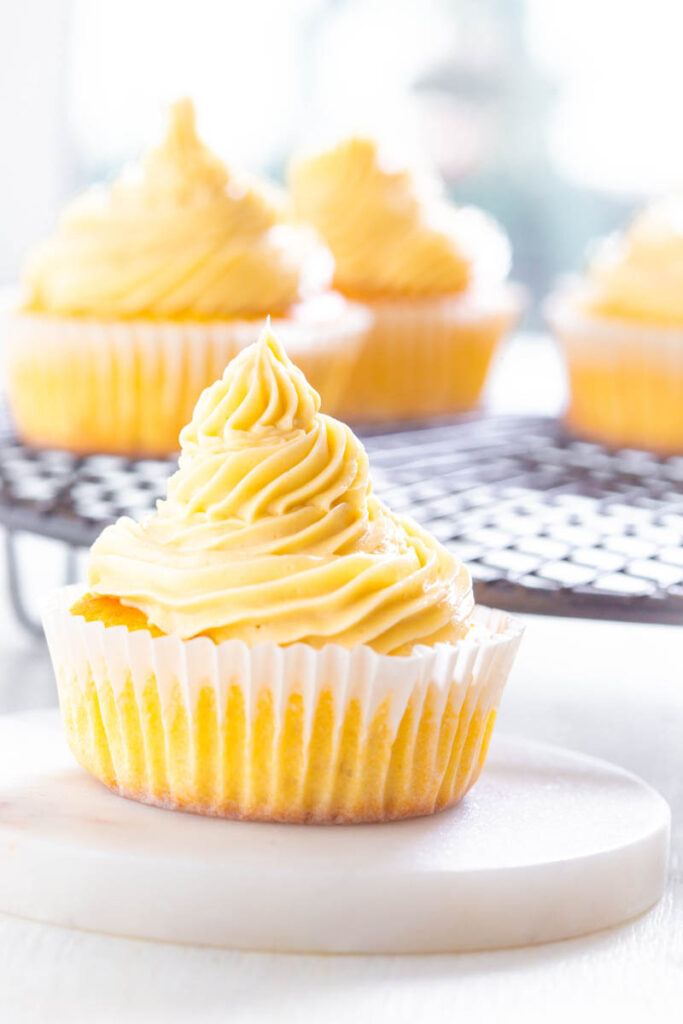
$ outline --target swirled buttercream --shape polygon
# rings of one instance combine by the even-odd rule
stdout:
[[[638,215],[625,233],[609,237],[597,247],[589,265],[587,281],[587,302],[594,311],[617,317],[667,323],[683,323],[683,196],[674,196],[653,204]]]
[[[407,654],[417,645],[453,641],[464,633],[472,606],[471,580],[465,567],[413,521],[392,514],[372,492],[366,452],[348,426],[319,412],[319,397],[287,356],[269,329],[230,363],[222,378],[202,393],[190,424],[182,430],[179,469],[170,480],[166,499],[140,524],[127,517],[106,528],[91,550],[88,581],[93,594],[112,596],[144,613],[150,625],[185,638],[206,634],[217,642],[236,637],[251,645],[264,640],[286,645],[300,641],[317,647],[330,641],[348,647],[367,644],[380,653]]]
[[[134,168],[109,185],[92,188],[66,208],[55,235],[40,246],[27,262],[24,275],[27,307],[59,314],[107,317],[217,317],[250,316],[283,311],[309,289],[326,285],[332,273],[332,260],[313,234],[284,223],[286,208],[273,187],[233,176],[219,159],[200,141],[195,130],[194,109],[189,99],[172,105],[167,133],[161,144],[147,155],[140,168]]]
[[[289,178],[296,213],[317,228],[331,247],[336,264],[335,284],[348,294],[368,297],[391,296],[429,296],[460,292],[477,278],[503,279],[509,270],[510,250],[503,232],[482,211],[469,207],[457,208],[443,200],[438,184],[432,179],[419,180],[405,168],[393,169],[386,164],[376,144],[369,139],[353,137],[325,152],[295,160],[291,165]]]

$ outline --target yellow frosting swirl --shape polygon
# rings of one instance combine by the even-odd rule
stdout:
[[[108,187],[94,187],[70,205],[63,214],[56,234],[39,248],[26,264],[25,277],[28,308],[61,314],[109,317],[218,317],[251,316],[283,311],[310,287],[326,285],[332,273],[331,258],[311,233],[281,223],[286,208],[273,187],[233,177],[223,163],[199,140],[195,129],[194,108],[188,99],[171,106],[168,130],[163,143],[147,155],[141,167],[126,173]]]
[[[683,196],[674,196],[656,203],[642,211],[624,234],[611,237],[599,245],[589,266],[587,286],[587,302],[592,310],[611,316],[665,323],[683,323]]]
[[[393,169],[385,165],[375,142],[355,136],[322,153],[293,161],[289,172],[290,186],[297,215],[313,224],[329,244],[336,262],[335,284],[343,291],[354,296],[431,296],[459,292],[481,276],[503,280],[509,268],[510,256],[507,239],[493,221],[480,211],[470,207],[458,208],[444,201],[434,180],[421,182],[405,168]]]
[[[179,469],[169,482],[167,498],[141,524],[124,517],[104,531],[92,548],[88,577],[92,593],[113,596],[143,612],[155,627],[185,638],[206,634],[217,642],[236,637],[249,644],[266,641],[287,645],[299,641],[318,647],[329,641],[348,647],[367,644],[380,653],[408,654],[415,645],[455,640],[465,632],[472,607],[471,583],[467,569],[413,521],[392,514],[371,492],[366,452],[348,426],[319,412],[319,398],[267,328],[259,339],[230,363],[223,377],[200,396],[191,423],[182,431]]]

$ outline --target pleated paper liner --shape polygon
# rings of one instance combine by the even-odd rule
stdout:
[[[369,303],[375,324],[362,343],[350,384],[340,401],[339,417],[353,421],[406,420],[468,411],[477,405],[496,346],[518,319],[523,305],[522,291],[514,285],[506,285],[487,293],[478,294],[473,290],[467,293],[433,298],[386,298]]]
[[[568,372],[570,399],[566,417],[567,425],[576,434],[616,447],[645,448],[665,455],[683,452],[683,324],[679,327],[618,320],[584,311],[571,294],[559,294],[546,304],[547,319],[560,344]]]
[[[177,450],[179,430],[189,421],[201,391],[221,377],[229,361],[260,335],[265,319],[212,321],[99,321],[10,310],[4,319],[10,402],[18,433],[29,443],[86,452],[96,451],[134,455],[163,455]],[[370,311],[358,304],[340,302],[329,322],[307,313],[304,301],[294,317],[273,318],[272,325],[290,356],[321,395],[323,411],[333,414],[347,385],[363,337],[371,323]]]
[[[44,609],[44,624],[57,681],[66,736],[79,763],[116,792],[143,802],[215,816],[289,822],[352,822],[383,821],[432,813],[457,802],[475,782],[483,766],[500,698],[522,634],[520,624],[502,612],[477,607],[471,631],[461,643],[420,649],[410,657],[381,656],[364,646],[351,651],[331,644],[317,650],[303,643],[285,647],[267,643],[250,648],[235,639],[217,645],[207,638],[152,637],[148,631],[87,621],[68,612],[83,591],[73,586],[59,591]]]

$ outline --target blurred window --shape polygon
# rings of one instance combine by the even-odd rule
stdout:
[[[229,162],[280,176],[291,152],[304,144],[354,130],[372,131],[412,156],[419,150],[437,164],[456,200],[478,202],[499,217],[513,238],[516,273],[540,298],[558,273],[580,266],[587,241],[621,224],[647,193],[676,187],[683,179],[683,140],[676,129],[683,74],[679,53],[683,27],[683,6],[660,0],[394,0],[100,0],[25,0],[0,7],[0,109],[7,155],[0,168],[0,279],[14,280],[24,250],[52,225],[64,200],[93,179],[109,176],[158,134],[164,103],[186,93],[197,101],[201,131]]]

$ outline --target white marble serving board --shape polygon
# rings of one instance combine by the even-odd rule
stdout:
[[[62,737],[56,711],[0,717],[0,911],[58,924],[131,937],[249,949],[332,952],[423,952],[478,950],[530,944],[585,934],[625,921],[652,906],[662,894],[667,868],[670,816],[666,802],[640,779],[604,762],[557,748],[502,735],[495,737],[484,775],[460,806],[432,817],[384,825],[306,826],[222,821],[142,806],[115,796],[76,766]]]

